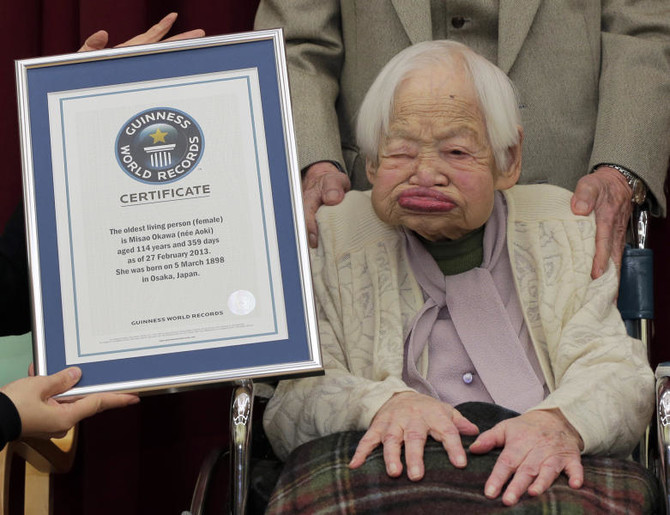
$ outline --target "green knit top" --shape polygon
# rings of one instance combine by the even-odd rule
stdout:
[[[435,260],[445,276],[460,274],[476,267],[480,266],[483,260],[483,248],[484,226],[456,240],[442,240],[433,242],[425,239],[417,235],[424,246]]]

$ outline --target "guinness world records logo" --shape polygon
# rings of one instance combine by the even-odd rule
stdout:
[[[168,183],[176,181],[186,176],[195,168],[202,157],[204,142],[202,131],[197,123],[191,116],[177,109],[156,107],[142,112],[129,119],[118,133],[115,146],[116,158],[122,169],[133,178],[145,183]]]

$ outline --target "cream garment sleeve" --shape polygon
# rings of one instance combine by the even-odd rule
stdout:
[[[550,349],[550,357],[557,387],[536,409],[559,408],[565,416],[581,435],[584,441],[584,454],[627,456],[638,442],[652,416],[654,379],[646,358],[646,350],[641,342],[627,336],[619,313],[614,302],[617,280],[615,267],[612,262],[605,275],[591,284],[585,293],[582,305],[569,319],[562,329],[561,336],[555,348]]]
[[[396,341],[392,351],[384,338],[402,338],[399,315],[385,325],[394,327],[385,336],[376,330],[377,317],[389,314],[379,311],[381,303],[374,292],[370,293],[374,300],[366,299],[377,307],[368,315],[353,316],[343,305],[343,292],[348,292],[347,298],[362,302],[358,314],[364,311],[362,304],[365,300],[357,298],[358,284],[366,281],[376,272],[352,267],[349,251],[342,254],[335,249],[341,245],[345,247],[365,230],[360,227],[372,217],[364,214],[372,209],[358,210],[361,204],[369,206],[369,197],[359,192],[352,192],[347,195],[341,205],[321,210],[319,218],[319,245],[311,255],[312,274],[317,307],[320,342],[326,375],[280,382],[264,413],[264,427],[277,456],[283,459],[296,447],[311,440],[337,432],[349,430],[366,430],[379,409],[395,392],[414,391],[401,380],[403,341]],[[334,212],[342,215],[325,216]],[[351,202],[358,197],[361,203]]]
[[[594,250],[595,223],[592,217],[575,217],[570,210],[570,192],[551,186],[516,186],[507,194],[509,213],[508,239],[517,287],[531,334],[551,392],[535,409],[559,408],[584,439],[584,454],[627,456],[638,441],[650,419],[653,409],[654,376],[646,357],[646,350],[641,342],[627,336],[616,302],[618,275],[612,262],[602,277],[594,281],[590,277],[590,267]]]

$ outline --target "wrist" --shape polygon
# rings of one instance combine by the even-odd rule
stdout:
[[[559,408],[551,408],[544,410],[538,410],[538,412],[546,413],[554,418],[559,424],[563,426],[565,434],[573,438],[581,452],[584,448],[584,443],[582,438],[579,432],[568,420]]]
[[[610,169],[618,173],[624,179],[630,190],[631,194],[631,202],[638,205],[642,205],[645,201],[647,197],[647,187],[643,180],[627,168],[611,163],[601,163],[593,168],[592,172],[606,168]]]
[[[340,163],[336,161],[327,160],[323,160],[312,163],[301,170],[301,174],[304,178],[307,174],[307,173],[313,170],[316,171],[328,170],[329,171],[335,169],[340,172],[346,174],[346,172]]]

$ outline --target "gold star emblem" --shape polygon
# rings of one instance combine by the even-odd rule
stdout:
[[[165,132],[162,132],[159,127],[158,129],[157,127],[157,131],[149,136],[153,138],[153,144],[160,143],[158,142],[166,143],[165,138],[165,136],[169,133]]]

